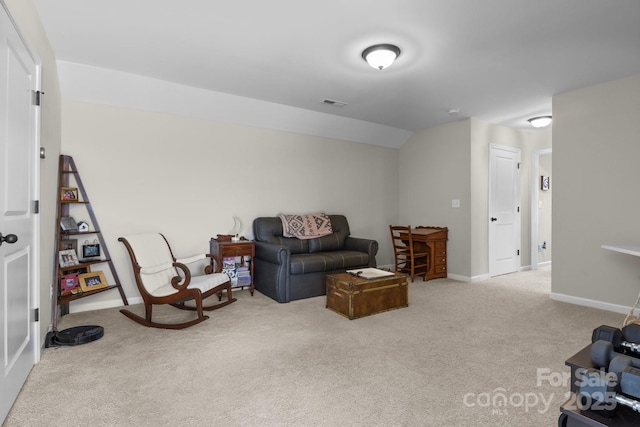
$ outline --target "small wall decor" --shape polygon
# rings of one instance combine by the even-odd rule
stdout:
[[[79,260],[78,260],[76,251],[73,249],[63,250],[59,251],[59,263],[60,267],[67,267],[77,265],[79,264]]]
[[[72,249],[77,252],[77,242],[79,242],[75,239],[61,239],[59,242],[59,251]]]
[[[100,244],[95,239],[92,244],[86,239],[82,247],[82,259],[100,257],[101,252],[100,249]]]
[[[550,189],[550,177],[546,176],[541,176],[541,189],[542,191],[546,191]]]
[[[60,218],[60,225],[63,232],[76,232],[78,231],[78,227],[76,222],[74,218],[70,216],[65,216]]]
[[[61,193],[60,195],[61,201],[68,202],[73,202],[78,201],[78,188],[70,187],[62,187],[61,189]]]
[[[80,286],[83,292],[91,291],[107,287],[108,286],[103,271],[97,271],[79,275],[79,280]]]
[[[76,293],[77,289],[79,285],[78,274],[76,273],[72,273],[70,274],[66,274],[61,277],[60,290],[60,295],[66,295]]]

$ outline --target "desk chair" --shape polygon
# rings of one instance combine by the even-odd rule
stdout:
[[[390,230],[394,252],[395,264],[395,271],[409,274],[413,283],[415,275],[425,277],[429,269],[430,259],[429,248],[420,249],[416,250],[411,233],[411,226],[394,226],[390,225]]]

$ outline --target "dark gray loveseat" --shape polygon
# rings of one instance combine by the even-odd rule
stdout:
[[[283,236],[283,227],[280,217],[264,217],[256,218],[253,223],[253,230],[255,242],[254,273],[255,289],[280,303],[323,295],[327,292],[325,280],[327,274],[342,272],[346,270],[368,267],[376,267],[375,257],[378,250],[378,243],[374,240],[350,237],[349,225],[344,215],[329,215],[334,234],[307,240],[303,240]]]

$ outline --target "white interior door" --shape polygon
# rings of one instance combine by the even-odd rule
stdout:
[[[37,257],[37,224],[33,207],[37,189],[36,151],[38,135],[38,112],[34,102],[34,91],[39,89],[38,67],[24,43],[2,3],[0,3],[0,215],[0,232],[4,241],[0,246],[0,359],[1,363],[0,420],[4,420],[38,356],[38,325],[34,318],[34,310],[38,306],[36,261]]]
[[[521,154],[520,150],[515,148],[490,145],[489,221],[489,276],[495,276],[518,271],[520,266],[520,179],[520,164]]]

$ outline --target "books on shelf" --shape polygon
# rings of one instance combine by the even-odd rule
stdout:
[[[228,275],[231,281],[232,288],[233,287],[251,286],[251,274],[248,265],[234,262],[237,260],[233,257],[226,257],[222,259],[222,272]]]
[[[249,275],[245,275],[241,276],[238,276],[237,279],[237,286],[250,286],[251,284],[251,276]]]

